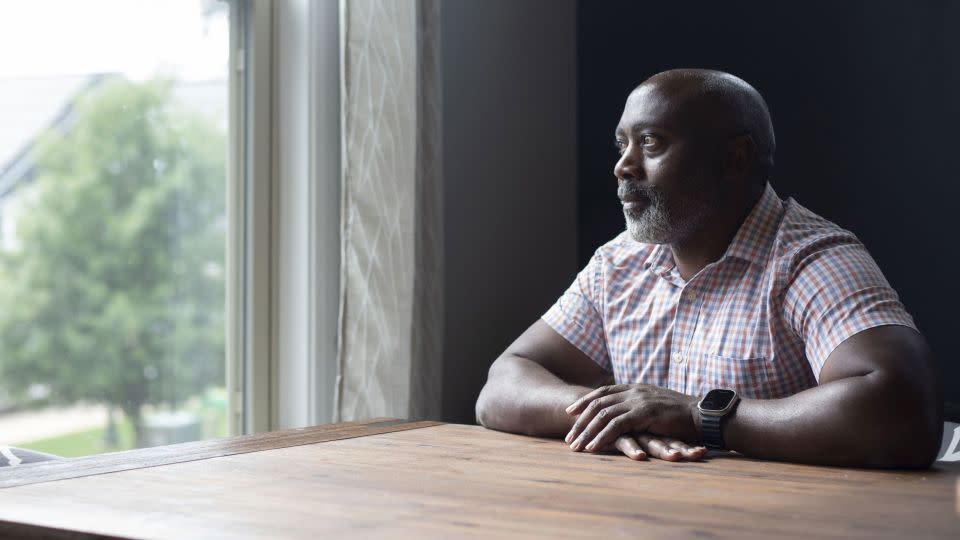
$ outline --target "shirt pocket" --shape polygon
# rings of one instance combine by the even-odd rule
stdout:
[[[743,358],[722,356],[711,353],[704,353],[698,358],[699,364],[697,371],[699,378],[699,396],[705,395],[709,390],[716,388],[728,388],[736,390],[741,396],[749,398],[765,398],[770,391],[769,384],[769,364],[767,358],[759,356]]]

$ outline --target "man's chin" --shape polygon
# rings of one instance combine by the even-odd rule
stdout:
[[[644,223],[638,223],[628,218],[626,221],[626,227],[628,232],[633,240],[639,243],[652,244],[664,244],[669,243],[669,236],[660,231],[655,230]]]

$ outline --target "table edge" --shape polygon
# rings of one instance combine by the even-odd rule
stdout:
[[[44,525],[37,525],[26,523],[0,520],[0,535],[4,538],[14,538],[36,540],[136,540],[136,537],[122,536],[116,536],[99,533],[64,528],[60,528]]]
[[[338,423],[177,444],[36,463],[0,470],[0,489],[14,488],[20,486],[131,470],[288,447],[319,443],[443,425],[435,421],[415,421],[387,418],[376,418],[367,421]]]

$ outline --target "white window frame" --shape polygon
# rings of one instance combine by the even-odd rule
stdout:
[[[337,0],[231,0],[231,60],[230,105],[232,123],[228,180],[228,218],[230,224],[227,295],[227,371],[231,434],[239,434],[331,422],[337,374],[337,322],[339,314],[340,220],[340,66],[339,5]]]

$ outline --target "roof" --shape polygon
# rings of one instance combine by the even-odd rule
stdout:
[[[74,99],[81,93],[108,78],[112,74],[88,74],[67,76],[0,80],[0,118],[4,119],[0,127],[0,199],[11,192],[21,181],[30,177],[33,167],[30,151],[37,138],[52,126],[67,130]],[[177,82],[173,89],[173,95],[175,100],[207,116],[222,127],[226,127],[228,104],[226,84],[223,80]]]
[[[0,118],[4,119],[0,132],[0,197],[8,193],[19,179],[29,174],[30,164],[26,158],[35,139],[48,128],[61,122],[69,113],[74,97],[100,80],[103,76],[96,74],[89,75],[42,78],[13,79],[0,81]]]

